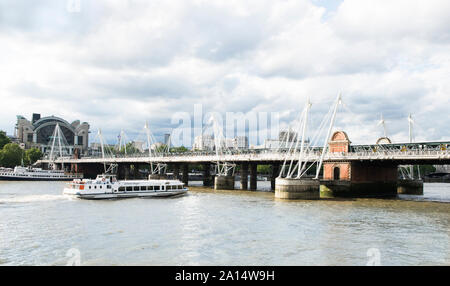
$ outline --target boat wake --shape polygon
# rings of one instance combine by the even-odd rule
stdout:
[[[29,195],[13,197],[4,198],[0,198],[0,204],[11,203],[25,203],[40,202],[53,201],[67,199],[62,195],[51,195],[45,194],[47,195]]]

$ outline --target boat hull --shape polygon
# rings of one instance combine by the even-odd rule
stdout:
[[[184,195],[189,191],[187,189],[174,191],[165,191],[143,192],[126,192],[116,193],[118,192],[110,193],[82,193],[78,191],[74,191],[73,189],[65,188],[63,194],[68,196],[73,197],[80,199],[92,200],[113,199],[137,198],[149,198],[166,197],[170,197]]]

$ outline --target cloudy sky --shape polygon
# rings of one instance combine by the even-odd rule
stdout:
[[[395,141],[406,141],[408,137],[407,115],[411,112],[416,120],[416,140],[450,140],[450,1],[446,0],[345,0],[341,1],[323,0],[268,1],[264,0],[179,0],[164,1],[140,0],[95,1],[81,0],[0,0],[0,128],[12,135],[17,114],[30,118],[33,112],[89,122],[94,133],[100,126],[111,142],[123,128],[132,138],[148,120],[155,135],[160,136],[178,125],[170,123],[174,112],[193,112],[195,104],[202,104],[204,112],[279,112],[282,125],[292,121],[302,109],[308,97],[312,100],[312,126],[317,126],[337,94],[341,91],[346,107],[338,115],[337,128],[345,129],[354,143],[368,143],[382,135],[382,129],[377,124],[382,112],[386,121],[389,135]]]

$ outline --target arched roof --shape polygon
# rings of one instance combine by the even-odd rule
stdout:
[[[37,130],[45,126],[52,125],[57,123],[61,123],[59,124],[66,127],[69,129],[74,132],[74,129],[72,125],[68,122],[65,120],[61,118],[53,116],[47,116],[49,117],[44,117],[40,119],[33,124],[34,129]]]
[[[341,131],[337,131],[335,132],[334,132],[331,138],[331,141],[347,141],[351,142],[350,141],[347,134],[345,133],[347,132]]]
[[[393,142],[387,137],[383,137],[379,138],[376,142],[377,146],[379,144],[390,144]]]

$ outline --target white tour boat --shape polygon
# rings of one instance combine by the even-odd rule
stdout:
[[[66,173],[61,170],[43,170],[42,168],[38,168],[24,167],[18,166],[13,169],[15,170],[9,169],[4,169],[0,170],[0,180],[8,180],[17,181],[21,180],[36,181],[65,181],[77,179],[82,179],[83,175],[81,174]]]
[[[63,194],[82,199],[107,199],[143,197],[167,197],[185,194],[188,190],[180,180],[117,180],[115,175],[107,174],[101,174],[103,175],[98,175],[96,179],[77,179],[67,184],[67,185],[64,189]]]

